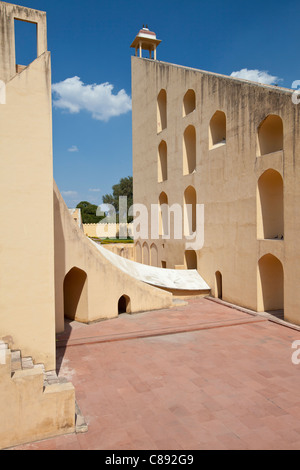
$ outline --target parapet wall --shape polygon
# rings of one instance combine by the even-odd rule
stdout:
[[[135,248],[133,243],[112,243],[108,244],[103,244],[102,246],[112,252],[124,258],[128,259],[132,261],[135,261]]]
[[[127,233],[131,238],[133,235],[133,223],[127,224],[123,224],[105,223],[107,224],[99,223],[96,224],[92,223],[89,224],[83,224],[84,234],[90,237],[109,238],[119,238],[117,237],[123,238],[125,237],[121,235]]]
[[[16,17],[27,21],[38,22],[40,30],[45,23],[45,14],[0,2],[0,79],[6,82],[6,104],[0,104],[0,197],[2,204],[1,218],[7,222],[1,225],[0,242],[0,339],[11,337],[14,349],[22,349],[25,355],[31,355],[36,360],[45,364],[46,369],[55,369],[55,335],[54,284],[53,192],[52,129],[51,84],[51,67],[50,52],[44,51],[46,44],[40,49],[43,53],[19,73],[16,72],[14,53],[13,21]],[[15,212],[17,207],[28,207],[37,217],[30,219],[24,210]]]
[[[1,21],[0,36],[0,79],[7,83],[16,73],[22,70],[22,68],[17,68],[16,65],[15,38],[14,25],[14,20],[18,20],[26,22],[35,23],[37,28],[37,58],[47,51],[47,36],[46,13],[44,12],[4,2],[0,2],[0,17]]]
[[[54,184],[54,209],[55,241],[55,285],[56,307],[56,332],[64,331],[64,316],[86,323],[118,316],[118,303],[121,297],[125,296],[130,299],[130,313],[167,308],[172,305],[172,294],[142,282],[125,273],[103,256],[75,223],[55,183]]]

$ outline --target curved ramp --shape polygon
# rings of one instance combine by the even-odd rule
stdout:
[[[135,279],[154,286],[167,289],[178,290],[192,291],[211,290],[208,285],[196,270],[181,270],[160,268],[146,265],[126,259],[108,250],[99,244],[91,240],[91,242],[109,262],[122,271]]]

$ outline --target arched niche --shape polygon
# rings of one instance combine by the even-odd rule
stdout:
[[[72,320],[87,318],[88,308],[87,280],[87,276],[86,272],[74,266],[66,275],[64,279],[63,287],[64,299],[64,316]]]

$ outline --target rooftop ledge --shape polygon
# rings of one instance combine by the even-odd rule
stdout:
[[[271,85],[264,84],[240,78],[233,77],[219,73],[211,72],[186,66],[170,63],[158,60],[155,60],[147,58],[143,58],[132,56],[140,60],[148,61],[152,63],[154,62],[159,64],[166,65],[178,68],[187,69],[192,71],[199,72],[206,75],[216,76],[222,78],[228,79],[237,82],[251,85],[269,89],[276,91],[282,92],[288,94],[292,94],[297,90],[288,88]]]

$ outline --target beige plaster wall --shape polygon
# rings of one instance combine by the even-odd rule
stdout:
[[[133,143],[133,164],[134,202],[145,204],[150,211],[150,204],[157,204],[162,191],[167,195],[169,205],[176,203],[182,205],[185,189],[191,185],[196,189],[198,204],[204,204],[204,247],[197,251],[197,266],[199,272],[215,292],[215,274],[218,270],[222,275],[222,291],[224,300],[255,310],[262,308],[262,296],[259,283],[258,262],[263,255],[269,253],[277,257],[283,265],[284,279],[284,313],[287,320],[300,323],[300,292],[298,288],[300,265],[299,227],[300,223],[299,157],[300,153],[300,107],[292,103],[291,92],[278,87],[266,86],[162,62],[132,57]],[[283,177],[283,200],[284,240],[259,239],[257,225],[257,195],[258,179],[268,169],[276,170]],[[270,113],[281,117],[283,124],[283,149],[263,156],[258,156],[258,127]],[[144,242],[149,246],[154,243],[158,250],[158,264],[166,262],[166,268],[172,268],[185,263],[185,246],[182,240],[166,240],[140,239],[137,254]],[[183,175],[184,133],[188,126],[194,126],[196,134],[196,168],[192,174]],[[219,143],[210,149],[210,122],[216,111],[224,112],[226,117],[226,143]],[[167,114],[167,127],[158,132],[157,121],[157,97],[162,89],[166,90]],[[158,182],[158,148],[163,139],[167,146],[167,181]],[[183,100],[187,90],[195,90],[196,107],[192,112],[183,117]],[[175,232],[171,223],[171,233]]]
[[[20,73],[15,75],[6,82],[6,104],[0,106],[0,153],[1,157],[0,188],[1,209],[0,214],[2,222],[0,234],[0,338],[11,337],[10,342],[14,349],[22,349],[25,355],[31,355],[36,361],[44,363],[47,369],[55,369],[55,321],[54,298],[54,250],[53,205],[52,138],[51,97],[51,76],[50,53],[46,51]],[[1,12],[4,7],[1,2]]]
[[[22,351],[22,357],[31,356],[34,364],[42,363],[46,371],[56,369],[55,337],[54,254],[53,186],[51,81],[51,67],[50,54],[47,50],[46,15],[42,12],[0,2],[0,80],[5,82],[5,103],[0,105],[0,190],[1,208],[0,215],[2,222],[0,234],[0,340],[0,369],[0,448],[75,431],[75,393],[71,383],[44,386],[44,370],[36,365],[31,369],[16,369],[16,364],[11,368],[11,353],[9,348]],[[37,24],[37,58],[27,66],[18,67],[15,60],[14,18]]]
[[[138,281],[118,269],[102,256],[80,229],[76,225],[65,204],[55,184],[54,185],[55,257],[55,289],[56,311],[56,331],[64,331],[64,283],[65,277],[74,267],[86,273],[86,279],[82,287],[82,295],[76,288],[76,281],[75,277],[73,293],[77,296],[78,308],[74,317],[77,321],[86,322],[91,322],[103,319],[112,318],[118,316],[118,301],[124,294],[130,298],[130,313],[135,313],[143,311],[170,307],[172,303],[172,294]],[[81,295],[85,296],[82,303]]]
[[[55,384],[44,387],[43,383],[44,377],[43,372],[41,368],[18,370],[11,374],[11,354],[10,350],[1,350],[0,373],[0,412],[1,416],[0,437],[0,449],[68,433],[75,432],[75,395],[74,388],[71,383]]]
[[[132,243],[124,243],[126,244],[119,243],[115,243],[117,244],[111,243],[113,244],[103,244],[102,246],[107,249],[118,255],[130,260],[135,261],[135,253],[134,244]]]
[[[132,236],[133,232],[133,224],[129,223],[130,224],[120,224],[109,223],[107,224],[101,223],[97,224],[91,223],[89,224],[83,224],[83,229],[85,234],[90,237],[108,238],[112,237],[121,238],[121,233],[119,236],[120,229],[120,225],[121,225],[121,229],[122,233],[127,230],[128,236]]]

